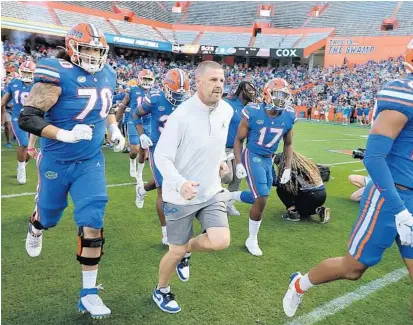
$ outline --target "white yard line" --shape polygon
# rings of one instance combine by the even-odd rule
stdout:
[[[353,172],[357,172],[366,171],[366,170],[364,167],[363,169],[359,169],[353,170]]]
[[[342,165],[351,164],[360,163],[363,161],[359,160],[354,160],[352,161],[342,162],[327,164],[323,164],[321,165],[332,166]]]
[[[36,194],[36,192],[23,192],[25,193],[14,194],[10,194],[2,195],[1,197],[2,199],[6,198],[10,198],[26,196],[32,196]],[[107,188],[118,187],[134,185],[136,185],[136,183],[122,183],[118,184],[111,184],[107,185]],[[143,183],[148,183],[146,182],[145,182]]]
[[[409,273],[406,268],[399,268],[387,274],[383,277],[372,281],[360,287],[354,291],[334,299],[323,305],[304,315],[300,316],[293,320],[284,324],[286,325],[312,325],[326,318],[326,317],[334,315],[340,312],[355,302],[366,298],[372,294],[390,284],[397,282]],[[305,302],[305,296],[304,298],[304,304]]]
[[[354,138],[352,139],[346,138],[342,139],[313,139],[303,140],[306,142],[323,142],[340,141],[356,141],[360,139]]]

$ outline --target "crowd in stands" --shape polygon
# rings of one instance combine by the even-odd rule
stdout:
[[[389,80],[397,78],[403,73],[402,57],[392,58],[379,62],[370,62],[359,65],[350,65],[346,64],[340,67],[332,67],[328,68],[316,67],[310,71],[307,66],[259,67],[258,66],[251,68],[246,64],[223,65],[225,73],[226,83],[225,89],[230,93],[242,79],[252,81],[260,92],[267,81],[275,77],[285,78],[290,85],[293,91],[299,90],[297,95],[293,97],[293,104],[315,110],[320,110],[316,108],[323,102],[327,115],[329,110],[334,109],[334,114],[350,106],[356,111],[358,104],[371,107],[376,94],[383,84]],[[187,61],[170,62],[162,58],[158,59],[139,56],[138,57],[119,55],[114,54],[108,61],[116,69],[118,76],[118,84],[125,89],[128,80],[135,78],[141,69],[150,69],[155,73],[156,83],[159,86],[167,70],[174,67],[178,67],[184,70],[189,75],[191,82],[191,89],[195,89],[193,73],[196,67]],[[54,57],[58,54],[56,48],[40,45],[28,52],[24,46],[15,44],[7,39],[4,43],[3,58],[8,75],[17,72],[20,64],[28,59],[35,61],[47,57]]]

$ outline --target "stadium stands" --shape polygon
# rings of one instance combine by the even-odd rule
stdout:
[[[324,39],[329,36],[329,32],[324,32],[326,33],[311,33],[302,39],[301,39],[299,43],[294,46],[297,48],[306,48],[306,47],[311,45]]]
[[[382,35],[383,33],[380,29],[383,19],[390,16],[393,12],[397,3],[398,2],[365,2],[352,2],[341,1],[337,2],[330,2],[328,7],[320,17],[314,17],[305,27],[335,27],[337,36],[355,36],[370,35],[368,36]]]
[[[286,48],[293,47],[293,46],[302,36],[302,34],[294,35],[271,34],[258,34],[255,41],[254,46],[260,48],[260,47],[265,48]]]
[[[135,14],[139,17],[170,23],[172,23],[171,12],[167,10],[166,11],[167,7],[157,4],[157,1],[117,1],[116,6],[123,8],[127,8],[135,12]],[[165,7],[165,9],[161,8]]]
[[[63,26],[71,27],[75,24],[80,23],[87,21],[89,23],[95,24],[98,27],[104,32],[112,34],[116,33],[114,31],[106,21],[104,18],[96,16],[88,15],[76,12],[76,13],[64,10],[54,9],[56,14]]]
[[[191,44],[195,39],[199,33],[198,31],[182,31],[176,30],[175,32],[176,40],[178,43],[185,44]]]
[[[156,32],[151,26],[140,24],[131,23],[118,20],[111,20],[111,21],[117,29],[122,35],[140,38],[157,41],[165,42],[165,40],[159,35]]]
[[[12,1],[14,2],[2,2],[1,6],[2,10],[1,15],[7,17],[17,18],[22,19],[28,21],[36,22],[49,23],[49,24],[53,23],[53,19],[50,14],[47,8],[30,4],[26,2],[27,3]]]
[[[250,26],[253,24],[256,14],[258,8],[259,2],[243,2],[233,1],[229,2],[217,1],[196,1],[191,3],[188,9],[188,15],[183,22],[184,24],[205,25],[230,26]]]
[[[226,46],[230,47],[234,46],[243,47],[247,47],[249,43],[250,39],[252,35],[247,33],[237,33],[239,34],[233,33],[211,32],[204,32],[200,39],[197,43],[206,45],[211,44],[221,46]]]

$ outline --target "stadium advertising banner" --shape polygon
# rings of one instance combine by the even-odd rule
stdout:
[[[360,64],[365,63],[371,60],[378,61],[386,59],[390,57],[397,57],[403,54],[408,44],[412,38],[412,36],[380,36],[376,37],[335,37],[327,38],[327,44],[325,54],[324,66],[342,65],[345,59],[348,64]]]
[[[303,57],[303,49],[297,48],[282,48],[280,49],[271,49],[271,57],[276,58],[282,58],[299,57]]]
[[[150,49],[162,51],[166,51],[170,52],[172,49],[172,43],[153,41],[147,40],[134,38],[127,36],[114,35],[105,33],[105,37],[107,42],[111,44],[129,46],[139,48]]]
[[[172,52],[176,53],[193,54],[201,55],[205,54],[212,55],[221,55],[225,56],[230,55],[248,57],[270,57],[270,49],[260,48],[238,47],[232,47],[218,46],[208,45],[186,44],[172,44]]]

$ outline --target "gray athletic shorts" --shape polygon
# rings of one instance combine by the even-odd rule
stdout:
[[[193,222],[194,218],[198,219],[201,225],[203,231],[211,227],[229,227],[227,215],[227,208],[225,202],[225,197],[222,192],[216,194],[213,198],[204,203],[195,205],[177,205],[165,202],[164,203],[164,211],[166,220],[167,234],[169,244],[184,246],[193,236]]]

